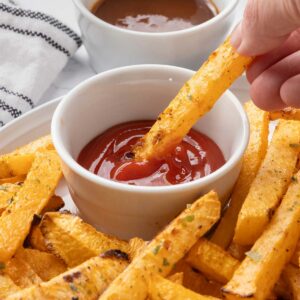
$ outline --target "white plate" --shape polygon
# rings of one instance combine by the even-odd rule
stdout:
[[[62,98],[57,98],[27,113],[0,129],[0,152],[1,154],[9,152],[20,146],[30,142],[39,137],[50,133],[50,128],[52,116],[58,104]],[[249,100],[248,85],[244,75],[232,86],[231,90],[238,98],[243,103],[248,100]],[[69,194],[65,181],[63,179],[55,192],[64,199],[66,205],[64,209],[70,210],[73,213],[79,214]]]

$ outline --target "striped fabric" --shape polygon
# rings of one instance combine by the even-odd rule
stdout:
[[[31,109],[35,107],[42,95],[65,65],[68,60],[81,45],[81,39],[73,30],[56,19],[48,15],[41,12],[26,10],[9,3],[0,0],[0,127]]]

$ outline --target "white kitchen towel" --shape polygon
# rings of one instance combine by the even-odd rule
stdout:
[[[70,58],[81,44],[81,39],[73,30],[56,19],[41,12],[23,9],[0,0],[0,127],[31,109],[35,107],[42,95],[51,84]]]

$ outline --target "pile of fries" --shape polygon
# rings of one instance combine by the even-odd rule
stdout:
[[[256,108],[251,101],[244,106],[250,121],[250,141],[243,160],[242,170],[234,188],[228,208],[221,212],[221,205],[215,192],[208,193],[189,206],[149,243],[136,237],[127,242],[101,233],[78,217],[62,210],[65,202],[54,193],[62,175],[59,157],[53,147],[50,136],[43,137],[8,154],[0,156],[0,299],[126,299],[130,300],[212,299],[300,299],[300,241],[300,174],[298,160],[300,149],[300,123],[297,112],[267,113]],[[278,118],[285,118],[278,121],[272,138],[268,146],[269,122]]]

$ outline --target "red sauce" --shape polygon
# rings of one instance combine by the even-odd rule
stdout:
[[[132,149],[139,139],[149,131],[154,121],[134,121],[114,126],[95,138],[84,147],[78,158],[79,164],[93,173],[102,177],[127,184],[143,186],[150,186],[173,185],[192,181],[205,176],[213,172],[222,166],[225,162],[224,156],[218,146],[207,136],[197,131],[192,129],[179,145],[165,159],[140,162],[134,161],[133,156]]]

